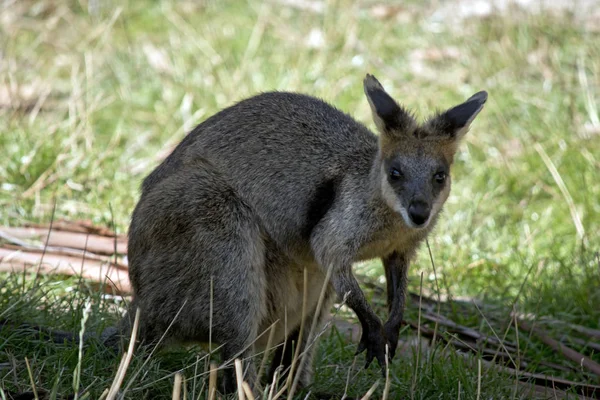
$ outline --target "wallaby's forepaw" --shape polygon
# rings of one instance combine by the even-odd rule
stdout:
[[[367,352],[366,357],[365,370],[372,362],[376,358],[384,373],[386,368],[386,349],[387,341],[381,329],[374,332],[368,331],[363,331],[363,333],[355,355],[359,354],[366,350]]]

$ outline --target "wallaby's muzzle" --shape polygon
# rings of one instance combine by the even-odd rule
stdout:
[[[408,212],[409,216],[411,220],[416,226],[420,226],[424,224],[428,221],[430,214],[431,209],[428,204],[422,201],[414,201],[409,205]]]

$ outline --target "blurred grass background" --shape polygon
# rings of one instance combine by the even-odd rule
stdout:
[[[192,127],[221,109],[258,92],[273,90],[299,91],[325,99],[374,129],[362,90],[363,75],[373,72],[395,98],[424,117],[434,110],[451,107],[482,88],[490,93],[489,101],[457,154],[452,192],[439,225],[429,239],[443,296],[476,298],[499,306],[508,319],[512,308],[600,329],[600,120],[597,107],[600,91],[600,8],[598,1],[562,2],[527,2],[528,8],[496,1],[470,3],[461,0],[396,2],[333,0],[118,1],[108,0],[53,1],[5,0],[0,6],[0,224],[12,226],[34,221],[48,222],[56,201],[56,218],[83,219],[110,226],[114,219],[119,232],[125,232],[143,179]],[[45,294],[25,299],[26,278],[6,276],[0,294],[3,315],[18,312],[21,318],[79,327],[83,301],[93,293],[68,291],[74,281],[45,278]],[[396,361],[393,394],[417,398],[475,397],[474,370],[458,358],[439,360],[433,356],[424,363],[429,372],[415,375],[414,359]],[[40,383],[66,393],[72,383],[68,367],[78,359],[61,349],[47,350],[43,344],[0,342],[0,360],[23,366],[23,354],[34,354]],[[333,334],[321,346],[317,386],[344,385],[353,347]],[[160,359],[134,388],[170,391],[166,373],[196,359],[187,352],[170,366]],[[114,362],[97,359],[91,349],[84,379],[93,395],[110,379]],[[419,276],[423,272],[425,289],[436,292],[432,267],[425,246],[411,269],[411,289],[418,292]],[[482,392],[493,398],[515,396],[510,382],[488,376]],[[379,261],[356,265],[362,280],[382,287],[383,277]],[[370,369],[353,380],[351,391],[364,394],[378,374]],[[0,383],[14,387],[28,384],[27,371],[16,367],[18,380],[0,371]],[[528,349],[537,357],[565,361],[539,344],[531,343]],[[105,307],[97,306],[96,327],[108,324]],[[481,315],[462,316],[461,323],[481,323]],[[384,316],[383,298],[371,293],[372,299]],[[582,380],[592,379],[582,371],[566,377]],[[501,9],[494,12],[476,5],[489,3]]]

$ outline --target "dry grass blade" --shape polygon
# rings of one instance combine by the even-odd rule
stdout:
[[[183,378],[182,374],[178,372],[178,373],[175,374],[174,384],[173,385],[172,400],[180,400],[181,398],[181,390]]]
[[[137,338],[137,334],[139,327],[140,312],[137,308],[129,344],[128,349],[123,356],[121,363],[108,393],[107,400],[114,400],[116,397],[124,379],[126,371],[131,361],[133,354],[135,343]]]
[[[109,391],[108,387],[107,389],[104,390],[98,400],[105,400],[107,398]]]
[[[28,374],[32,388],[32,391],[34,395],[35,400],[39,400],[39,398],[35,384],[32,371],[27,357],[25,357],[25,361]]]
[[[420,277],[420,287],[419,304],[419,308],[417,328],[417,351],[415,365],[415,370],[413,376],[413,380],[411,388],[411,398],[414,397],[414,391],[415,393],[417,383],[419,366],[421,349],[421,321],[422,299],[423,277],[423,272],[421,272]]]
[[[477,385],[477,400],[479,400],[481,397],[481,387],[482,367],[482,361],[479,357],[478,362],[478,366]]]
[[[263,372],[264,372],[266,363],[267,363],[270,352],[276,331],[275,328],[275,324],[277,324],[279,320],[278,320],[270,326],[269,331],[269,336],[267,342],[260,365],[259,367],[257,376],[262,376]]]
[[[217,386],[217,372],[218,368],[217,364],[211,362],[210,367],[209,381],[208,392],[208,400],[214,400],[216,396]]]
[[[308,269],[304,268],[303,275],[303,291],[302,312],[301,323],[295,350],[286,385],[288,388],[292,385],[294,376],[295,369],[300,353],[301,345],[304,333],[306,313],[308,297],[308,276],[307,270]]]
[[[389,346],[386,345],[386,376],[384,390],[382,396],[382,400],[387,400],[389,393],[391,384],[390,377],[389,355]]]
[[[380,380],[377,380],[371,387],[367,392],[361,399],[362,400],[369,400],[379,385]]]
[[[568,207],[579,238],[579,239],[583,239],[585,235],[585,230],[573,199],[561,176],[556,167],[542,146],[538,143],[534,143],[534,147],[542,159],[560,190],[566,202]]]
[[[305,359],[306,361],[305,353],[314,343],[313,342],[314,337],[319,315],[323,306],[323,304],[329,284],[333,270],[334,265],[330,264],[328,268],[326,276],[322,286],[320,294],[315,311],[314,316],[306,343],[306,350],[302,354],[298,368],[299,372],[304,367]],[[300,374],[296,374],[291,388],[289,392],[289,398],[293,398],[293,395],[297,387],[300,378]]]
[[[249,385],[247,382],[243,381],[242,383],[242,387],[246,397],[250,400],[255,400],[255,398]]]
[[[245,395],[243,387],[243,373],[242,364],[240,359],[235,359],[234,363],[236,376],[237,388],[238,399],[241,400],[245,400]]]

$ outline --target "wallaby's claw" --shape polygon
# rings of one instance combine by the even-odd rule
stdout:
[[[355,357],[356,356],[365,351],[367,347],[365,341],[361,340],[359,344],[355,353]]]
[[[365,370],[369,367],[373,360],[376,359],[385,372],[386,364],[386,347],[387,341],[380,329],[377,333],[363,332],[362,336],[355,355],[361,354],[364,350],[367,350],[365,361]]]
[[[388,342],[389,349],[388,350],[388,359],[391,360],[394,358],[398,343],[399,335],[399,327],[392,326],[387,323],[384,326],[384,330],[385,336]]]

